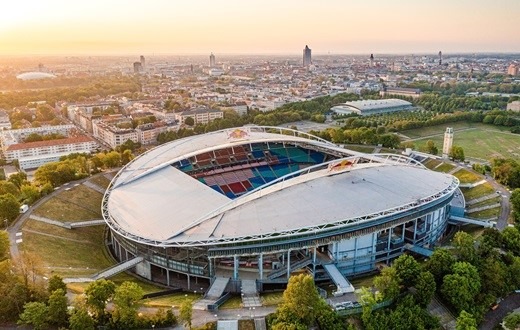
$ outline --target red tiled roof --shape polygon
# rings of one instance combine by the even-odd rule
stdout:
[[[7,151],[11,151],[18,150],[38,148],[69,144],[73,144],[86,142],[95,141],[93,139],[87,136],[80,136],[78,137],[74,137],[62,139],[42,141],[38,141],[25,143],[22,143],[11,145],[7,148]]]

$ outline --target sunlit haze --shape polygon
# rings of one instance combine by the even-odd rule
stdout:
[[[214,1],[202,0],[179,1],[161,0],[140,1],[124,0],[36,0],[20,1],[4,0],[0,13],[0,55],[47,54],[191,54],[221,53],[262,54],[299,53],[307,43],[315,54],[398,53],[471,52],[520,52],[520,0],[438,0],[434,1],[400,0],[351,0],[303,1],[283,0]]]

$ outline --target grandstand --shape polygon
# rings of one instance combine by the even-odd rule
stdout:
[[[451,175],[430,171],[413,159],[398,155],[369,155],[344,149],[312,135],[284,128],[247,126],[241,128],[224,130],[177,140],[151,150],[130,162],[115,176],[103,198],[102,214],[110,229],[110,249],[119,262],[142,256],[144,260],[134,268],[136,273],[150,280],[169,285],[183,285],[188,288],[204,283],[207,287],[218,278],[229,278],[226,291],[240,292],[241,279],[255,280],[259,291],[275,289],[285,285],[291,273],[304,271],[312,274],[317,281],[334,280],[335,284],[342,282],[338,275],[349,276],[373,271],[379,262],[389,262],[405,251],[405,245],[431,247],[444,234],[448,220],[451,202],[459,181]]]
[[[330,110],[339,115],[357,114],[363,116],[401,111],[407,111],[415,109],[410,102],[399,99],[382,99],[380,100],[369,100],[353,101],[338,105],[332,107]]]

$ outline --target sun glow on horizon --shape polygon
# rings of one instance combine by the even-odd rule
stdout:
[[[188,2],[159,0],[142,1],[104,0],[75,1],[55,0],[7,1],[0,12],[0,55],[13,54],[115,54],[149,52],[164,53],[207,53],[211,51],[219,53],[299,53],[305,44],[309,44],[315,53],[356,53],[435,52],[439,50],[466,52],[485,51],[520,52],[520,39],[517,34],[520,29],[520,0],[498,0],[493,3],[485,0],[460,0],[455,3],[449,0],[442,0],[427,2],[411,0],[373,0],[369,3],[359,0],[348,1],[330,0],[323,4],[308,0],[253,0],[249,1],[229,0],[214,1],[206,0],[192,0]]]

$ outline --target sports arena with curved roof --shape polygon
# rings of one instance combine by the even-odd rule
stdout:
[[[41,79],[56,78],[56,76],[52,74],[43,72],[25,72],[27,73],[23,73],[16,76],[17,79],[24,80],[36,80]]]
[[[330,110],[340,115],[353,114],[357,114],[363,116],[400,111],[409,110],[413,110],[414,108],[411,102],[399,99],[382,99],[380,100],[365,100],[346,102],[346,103],[333,106]]]
[[[428,170],[411,158],[392,154],[365,154],[345,149],[306,133],[275,127],[246,126],[189,137],[164,144],[138,157],[119,171],[112,181],[103,199],[102,208],[104,218],[111,230],[110,245],[116,258],[123,261],[140,257],[135,271],[143,277],[170,285],[175,281],[185,281],[189,287],[192,282],[214,283],[216,278],[230,279],[225,286],[239,288],[242,279],[254,280],[260,292],[285,281],[293,271],[308,271],[318,280],[332,279],[338,286],[338,290],[348,290],[340,284],[342,277],[373,271],[378,263],[392,260],[404,252],[406,244],[420,247],[432,245],[444,234],[447,224],[449,204],[459,183],[453,176]]]

